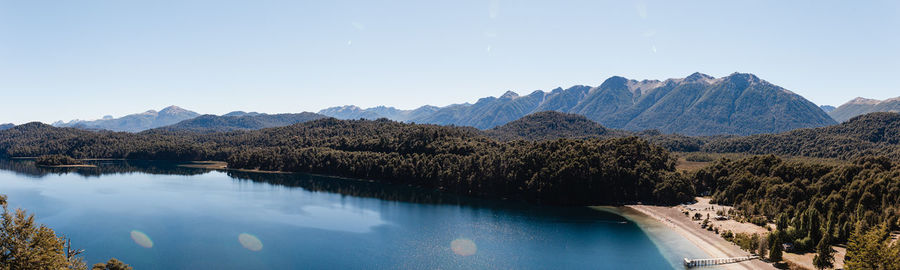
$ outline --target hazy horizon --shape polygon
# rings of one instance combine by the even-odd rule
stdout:
[[[891,1],[853,2],[792,2],[766,1],[750,3],[639,1],[595,2],[589,1],[534,3],[503,1],[458,1],[444,3],[344,1],[322,3],[214,1],[186,1],[58,3],[52,6],[31,1],[0,3],[0,86],[7,101],[1,109],[0,123],[45,122],[98,119],[105,115],[121,116],[174,105],[203,114],[221,114],[238,110],[271,113],[314,111],[334,106],[355,105],[365,108],[382,105],[406,109],[427,105],[442,106],[475,101],[485,96],[499,96],[509,89],[520,94],[575,85],[597,85],[612,75],[638,80],[680,78],[697,71],[720,78],[734,72],[751,73],[796,93],[817,104],[837,106],[856,97],[883,99],[900,96],[900,89],[891,81],[900,68],[900,3]]]

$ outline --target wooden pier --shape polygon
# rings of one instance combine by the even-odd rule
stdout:
[[[712,266],[717,265],[734,263],[751,260],[759,258],[759,257],[754,255],[752,256],[724,258],[700,259],[692,259],[684,258],[684,266],[688,268],[694,267],[707,266]]]

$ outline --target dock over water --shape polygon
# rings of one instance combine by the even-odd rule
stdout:
[[[684,258],[684,266],[688,268],[694,267],[705,266],[710,266],[726,264],[734,263],[752,260],[760,257],[754,255],[752,256],[737,257],[727,258],[722,258],[700,259],[692,259]]]

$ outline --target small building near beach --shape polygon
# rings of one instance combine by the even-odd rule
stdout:
[[[783,250],[789,252],[793,251],[794,245],[793,247],[793,243],[784,243],[783,245],[782,243]]]

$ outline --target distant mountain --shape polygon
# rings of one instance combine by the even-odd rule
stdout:
[[[231,131],[240,130],[255,130],[264,128],[279,127],[325,118],[326,116],[314,113],[307,112],[291,114],[282,114],[238,113],[233,112],[222,116],[210,115],[204,115],[191,119],[179,122],[175,124],[155,129],[152,131],[186,131],[206,133]]]
[[[796,130],[778,134],[763,134],[719,140],[714,140],[703,146],[704,150],[711,152],[764,154],[770,154],[849,159],[867,155],[881,155],[890,157],[896,160],[900,160],[900,113],[876,112],[855,117],[838,125],[816,128]]]
[[[829,113],[830,116],[839,122],[844,122],[856,116],[876,112],[900,112],[900,97],[884,100],[867,99],[859,97],[840,106]]]
[[[608,130],[598,123],[591,120],[581,115],[571,114],[552,111],[544,111],[531,114],[519,119],[494,128],[486,131],[489,136],[502,140],[548,140],[562,138],[599,138],[609,134]]]
[[[350,106],[333,107],[324,109],[318,112],[320,114],[340,119],[367,119],[372,120],[382,118],[386,118],[398,121],[408,121],[412,119],[420,118],[433,113],[440,109],[439,107],[427,105],[411,110],[402,110],[391,107],[380,106],[371,108],[363,109],[356,106],[348,105]]]
[[[0,130],[10,129],[11,128],[15,127],[15,125],[10,123],[6,124],[0,124]]]
[[[827,113],[829,113],[835,110],[836,108],[836,107],[829,105],[821,105],[820,108]]]
[[[53,126],[62,127],[72,127],[81,129],[102,130],[137,132],[149,129],[170,125],[199,116],[198,113],[180,108],[176,106],[169,106],[159,111],[151,110],[141,113],[128,115],[120,118],[113,118],[110,116],[104,117],[104,119],[88,121],[75,120],[68,122],[57,121]]]
[[[481,98],[474,104],[450,105],[423,117],[412,119],[413,122],[447,125],[472,126],[481,129],[489,129],[509,122],[520,118],[531,113],[548,110],[553,110],[567,112],[566,110],[558,110],[555,108],[549,108],[543,109],[539,107],[541,101],[545,98],[546,94],[541,91],[536,91],[529,95],[521,97],[514,92],[508,91],[505,94],[498,98],[493,97]]]
[[[817,106],[800,96],[750,74],[736,73],[719,79],[697,72],[685,78],[677,79],[636,81],[617,76],[609,78],[598,87],[577,85],[567,89],[557,88],[550,92],[536,91],[524,96],[509,91],[499,97],[482,98],[473,104],[460,104],[439,108],[430,113],[426,111],[408,115],[404,118],[393,118],[388,114],[352,106],[329,108],[319,113],[340,118],[362,118],[385,117],[401,121],[447,125],[472,126],[481,129],[488,129],[505,124],[529,114],[542,111],[556,111],[582,115],[609,128],[637,131],[653,129],[666,133],[676,133],[688,135],[711,135],[730,134],[743,135],[781,132],[800,128],[819,127],[837,123]]]
[[[259,115],[262,113],[256,112],[250,112],[238,111],[234,111],[223,115],[224,116],[250,116]]]

